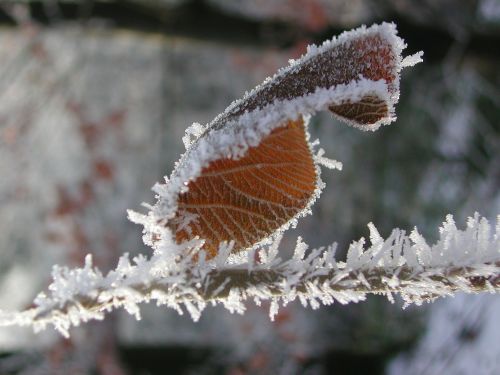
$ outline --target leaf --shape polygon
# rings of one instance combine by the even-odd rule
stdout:
[[[346,123],[365,130],[374,130],[395,120],[394,107],[399,97],[399,74],[402,68],[419,62],[420,54],[403,60],[401,54],[405,44],[397,35],[395,24],[383,24],[347,32],[319,46],[309,46],[306,54],[245,95],[243,99],[234,102],[208,125],[192,124],[183,139],[187,151],[180,159],[166,184],[156,186],[158,202],[141,222],[145,225],[146,243],[155,248],[161,246],[163,239],[180,243],[197,238],[206,240],[203,248],[211,258],[217,254],[220,243],[234,241],[233,252],[244,250],[265,242],[288,227],[296,219],[307,212],[320,193],[322,186],[318,166],[324,158],[312,154],[313,146],[309,141],[307,127],[310,116],[319,111],[329,110]]]
[[[399,95],[399,74],[403,41],[395,35],[394,25],[384,24],[367,30],[362,28],[342,34],[338,40],[328,41],[321,47],[310,46],[307,54],[298,61],[294,61],[291,67],[280,72],[272,79],[267,81],[211,123],[209,130],[223,127],[228,121],[233,120],[244,113],[263,108],[276,101],[291,100],[309,95],[320,89],[328,89],[358,81],[362,78],[374,82],[383,81],[387,85],[386,90],[370,92],[369,86],[363,95],[351,95],[347,92],[340,99],[340,103],[332,103],[328,108],[350,124],[359,126],[372,125],[379,126],[378,121],[391,121],[393,102]]]
[[[216,256],[220,242],[235,240],[234,249],[248,248],[273,233],[304,209],[315,192],[317,176],[311,152],[307,143],[303,118],[296,121],[290,121],[283,126],[274,130],[256,147],[251,147],[244,157],[236,160],[226,158],[215,160],[205,167],[197,178],[189,183],[187,191],[179,195],[177,216],[173,226],[177,242],[182,242],[196,236],[206,239],[204,248],[210,257]],[[185,222],[186,217],[193,218],[188,225],[181,228],[179,224]]]
[[[343,120],[347,120],[359,126],[362,126],[374,124],[378,121],[388,116],[389,109],[384,100],[374,95],[366,95],[356,102],[347,101],[344,103],[330,106],[329,109]]]

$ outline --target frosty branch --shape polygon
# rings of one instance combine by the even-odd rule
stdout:
[[[335,245],[325,249],[314,249],[306,256],[307,247],[299,238],[293,257],[286,261],[276,258],[279,240],[260,250],[262,262],[250,261],[246,264],[238,264],[230,255],[231,246],[223,246],[219,255],[211,261],[205,261],[202,256],[195,263],[192,256],[179,255],[199,251],[199,244],[172,245],[169,253],[157,253],[148,260],[140,256],[131,264],[127,255],[122,256],[116,269],[104,276],[92,266],[91,257],[87,258],[85,268],[72,269],[55,267],[53,273],[54,283],[49,287],[50,295],[40,295],[36,301],[37,307],[24,312],[0,315],[1,325],[28,325],[40,330],[51,324],[66,336],[70,327],[92,319],[103,319],[105,313],[117,308],[124,308],[139,319],[138,304],[156,300],[157,305],[166,305],[182,313],[183,306],[196,321],[208,303],[224,305],[229,311],[241,313],[245,311],[244,301],[271,301],[271,319],[277,312],[278,306],[298,299],[304,304],[316,308],[321,304],[331,304],[335,301],[345,304],[364,300],[367,294],[381,294],[393,301],[393,295],[400,295],[407,304],[419,304],[459,292],[474,293],[485,292],[496,293],[500,291],[500,217],[494,235],[488,221],[477,214],[467,222],[466,230],[459,230],[449,215],[440,232],[440,240],[430,247],[415,229],[409,236],[397,229],[386,239],[381,238],[374,226],[369,224],[371,246],[365,246],[364,239],[353,243],[349,249],[346,262],[335,262]]]
[[[40,294],[35,301],[35,307],[20,313],[0,313],[0,325],[33,326],[37,331],[51,325],[67,336],[70,327],[92,319],[103,319],[106,312],[122,307],[139,318],[139,304],[153,300],[181,312],[186,309],[196,321],[208,303],[224,305],[231,312],[244,313],[246,300],[271,301],[270,314],[272,319],[279,307],[297,299],[315,309],[321,304],[358,302],[365,299],[367,294],[383,294],[393,301],[393,294],[399,294],[407,304],[417,304],[461,291],[471,293],[500,291],[500,217],[495,229],[477,214],[468,220],[465,230],[458,230],[450,215],[440,230],[440,240],[430,247],[416,229],[409,235],[397,229],[385,240],[370,223],[370,245],[366,246],[364,239],[351,243],[345,263],[335,260],[335,246],[311,250],[299,238],[292,259],[282,260],[277,256],[282,233],[310,210],[324,186],[320,176],[320,166],[341,169],[341,163],[326,158],[315,142],[310,142],[307,130],[309,117],[319,111],[328,110],[343,121],[363,130],[374,130],[395,120],[394,108],[399,98],[399,82],[401,70],[420,61],[421,54],[402,58],[403,42],[397,35],[394,25],[382,24],[345,33],[319,47],[311,46],[306,54],[231,105],[208,125],[192,124],[183,139],[186,149],[166,183],[154,186],[157,201],[145,215],[129,211],[129,219],[144,226],[144,242],[154,250],[152,257],[137,256],[131,263],[127,254],[121,257],[116,268],[105,275],[93,267],[91,257],[87,256],[84,268],[54,267],[49,292]]]

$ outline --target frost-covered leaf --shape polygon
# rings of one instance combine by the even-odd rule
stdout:
[[[189,183],[187,191],[179,195],[177,217],[172,221],[178,242],[198,236],[206,240],[204,248],[211,256],[215,256],[221,242],[234,240],[237,249],[250,247],[279,228],[305,208],[315,191],[317,176],[311,153],[306,141],[303,120],[291,121],[285,126],[275,129],[256,147],[250,148],[244,156],[238,159],[222,158],[210,163],[197,178]],[[187,217],[196,217],[188,224],[181,228],[179,223],[184,223]]]
[[[220,243],[234,241],[233,253],[270,242],[275,235],[295,223],[297,219],[307,213],[322,189],[319,165],[340,169],[342,165],[323,156],[324,150],[315,151],[307,130],[309,117],[319,111],[329,110],[345,122],[365,130],[374,130],[395,120],[394,108],[399,96],[399,75],[402,68],[418,62],[420,54],[403,60],[401,53],[405,45],[397,35],[395,25],[384,23],[347,32],[318,46],[309,46],[306,54],[264,82],[242,98],[232,103],[226,110],[205,126],[196,123],[187,129],[183,140],[187,149],[164,186],[157,186],[158,201],[147,217],[142,219],[147,234],[146,242],[154,247],[161,246],[163,232],[160,227],[169,227],[178,243],[196,238],[206,240],[203,247],[209,258],[216,256]]]

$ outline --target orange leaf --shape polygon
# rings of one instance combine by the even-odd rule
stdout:
[[[235,240],[234,249],[239,250],[250,247],[264,238],[268,237],[300,212],[305,209],[315,190],[317,177],[314,162],[306,138],[303,118],[296,121],[290,121],[283,126],[274,130],[256,147],[251,147],[243,158],[237,159],[217,159],[204,168],[198,178],[189,183],[188,191],[179,195],[177,217],[172,226],[178,243],[198,236],[206,240],[204,249],[210,257],[216,256],[220,242]],[[179,224],[185,222],[186,213],[195,219],[187,225],[183,227]]]

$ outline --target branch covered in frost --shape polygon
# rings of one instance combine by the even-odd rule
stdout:
[[[244,313],[246,300],[271,302],[270,314],[272,319],[279,307],[297,299],[313,308],[338,302],[343,304],[365,300],[367,294],[383,294],[392,302],[394,295],[400,295],[406,304],[419,304],[459,292],[473,293],[486,292],[496,293],[500,291],[500,216],[495,229],[477,214],[469,219],[465,230],[458,230],[450,214],[440,229],[440,239],[431,247],[415,228],[410,235],[396,228],[386,240],[380,236],[373,224],[369,224],[370,244],[366,246],[363,238],[351,244],[345,263],[335,260],[335,245],[310,251],[299,238],[292,258],[284,261],[276,257],[280,239],[259,252],[260,262],[250,261],[254,254],[250,253],[247,260],[230,255],[231,245],[222,245],[218,257],[206,262],[198,241],[179,245],[172,243],[170,251],[153,255],[149,260],[139,255],[132,264],[126,254],[121,258],[116,269],[104,276],[93,266],[89,255],[83,268],[71,269],[55,266],[48,294],[40,294],[35,301],[35,307],[20,313],[0,313],[0,325],[32,326],[38,331],[51,325],[67,336],[69,328],[92,319],[103,319],[107,312],[122,307],[140,319],[138,304],[152,302],[176,309],[181,315],[185,309],[196,321],[208,303],[221,304],[232,312]]]

